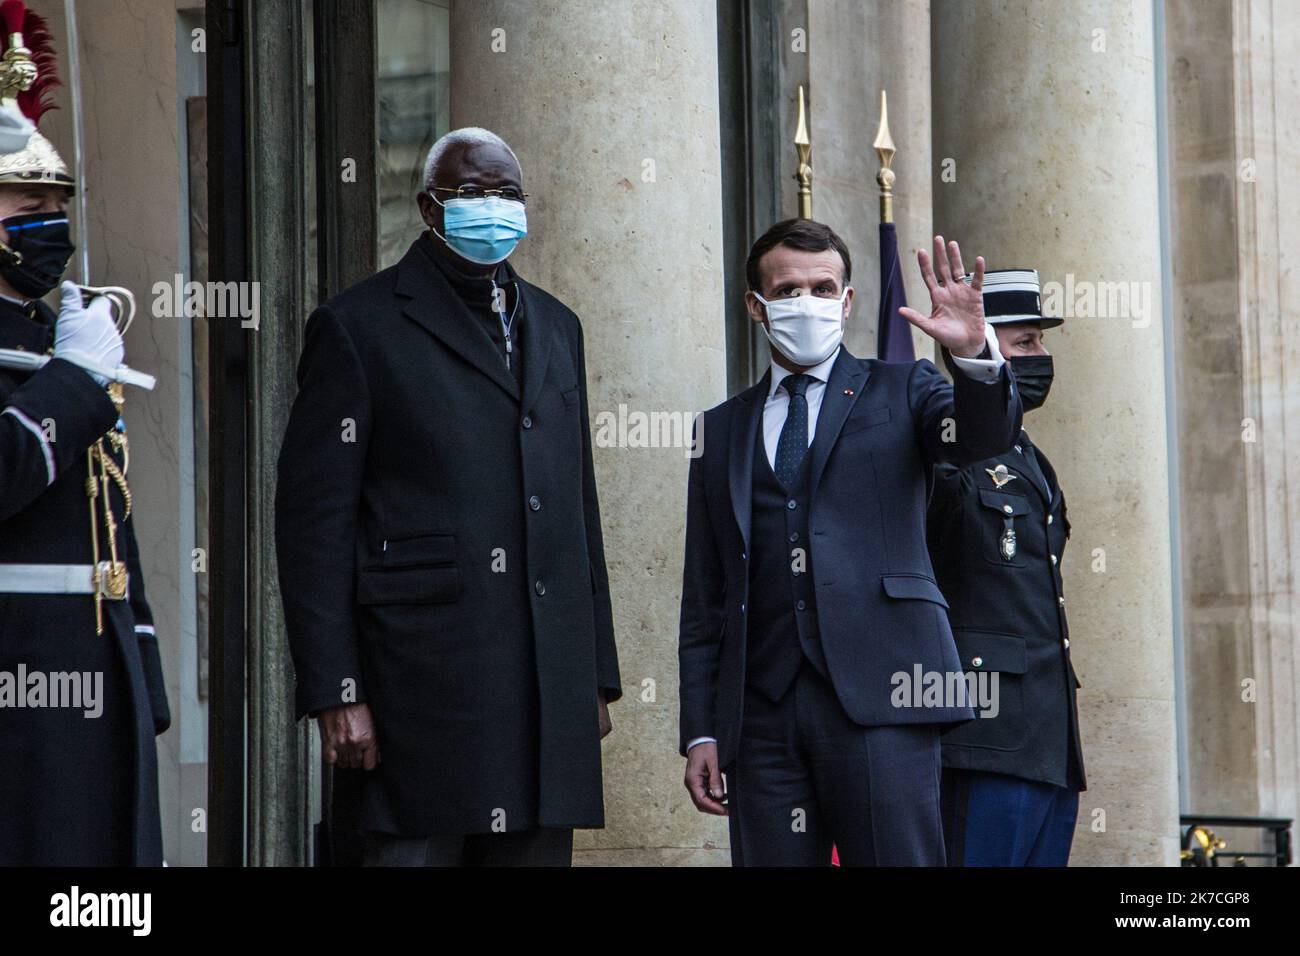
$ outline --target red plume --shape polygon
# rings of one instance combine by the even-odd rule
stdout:
[[[21,0],[5,0],[0,5],[0,18],[4,23],[4,34],[0,49],[8,50],[10,35],[20,32],[25,47],[31,52],[32,59],[37,68],[37,78],[30,89],[17,95],[20,110],[36,124],[46,110],[56,108],[52,101],[52,89],[62,84],[57,75],[57,60],[53,45],[53,37],[45,19],[27,8]]]
[[[18,0],[5,0],[0,5],[0,19],[3,19],[5,28],[5,40],[6,44],[10,35],[23,32],[26,9],[25,4]]]

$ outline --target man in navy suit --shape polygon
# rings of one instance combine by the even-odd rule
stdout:
[[[771,341],[772,368],[757,384],[699,417],[695,430],[704,452],[691,461],[680,634],[681,752],[687,757],[686,786],[700,811],[729,816],[733,865],[828,865],[833,842],[844,865],[944,865],[939,798],[941,729],[974,716],[960,681],[961,667],[926,547],[926,507],[934,464],[975,462],[1010,449],[1021,428],[1021,406],[1016,387],[981,308],[982,258],[968,284],[958,245],[934,238],[934,265],[923,250],[917,256],[931,299],[930,316],[905,308],[904,317],[939,342],[954,373],[951,385],[928,360],[896,365],[853,357],[840,343],[853,300],[850,256],[843,242],[829,227],[806,219],[777,223],[754,244],[747,262],[747,308]]]

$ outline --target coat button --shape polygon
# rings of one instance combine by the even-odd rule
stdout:
[[[803,612],[806,608],[806,604],[804,600],[800,600],[796,602],[796,609]]]
[[[534,588],[536,593],[540,596],[545,594],[546,589],[544,584],[539,578],[535,583]]]
[[[791,532],[789,536],[789,540],[792,544],[799,540],[799,532]]]
[[[1046,522],[1049,525],[1053,523],[1053,516],[1049,514],[1047,517]]]
[[[540,510],[541,504],[539,497],[534,495],[529,498],[529,507],[534,511]]]
[[[1058,605],[1064,608],[1065,602],[1065,598],[1061,595],[1058,599]]]
[[[1050,556],[1051,560],[1051,565],[1056,566],[1058,562],[1057,556],[1053,554]]]
[[[745,613],[746,609],[746,605],[747,604],[743,603],[740,606],[740,610],[742,614]]]
[[[1008,504],[1004,504],[1003,509],[1005,513],[1010,514],[1013,512],[1012,506]]]
[[[973,667],[981,667],[983,663],[982,657],[976,656],[971,661]]]
[[[795,510],[797,507],[797,502],[794,500],[789,500],[787,503],[787,508],[790,510]]]
[[[747,553],[742,551],[741,559],[743,561],[747,560]]]
[[[1070,645],[1070,642],[1068,638],[1064,638],[1066,639],[1063,639],[1063,644],[1064,648],[1068,649]]]
[[[533,423],[531,417],[526,415],[522,420],[522,427],[525,429],[531,429]]]

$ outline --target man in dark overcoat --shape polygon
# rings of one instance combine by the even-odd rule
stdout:
[[[360,814],[366,863],[380,865],[569,864],[573,829],[604,826],[600,742],[609,729],[607,705],[621,694],[589,431],[582,328],[572,310],[519,276],[506,260],[527,229],[522,174],[513,150],[485,129],[449,132],[431,150],[418,203],[427,226],[400,261],[321,305],[308,321],[295,401],[280,457],[276,512],[278,564],[290,645],[297,673],[297,713],[318,718],[326,761],[367,772]]]

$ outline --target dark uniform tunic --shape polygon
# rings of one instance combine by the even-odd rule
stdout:
[[[1051,465],[1023,431],[1018,445],[1003,455],[961,469],[940,464],[927,519],[929,549],[939,585],[950,606],[949,617],[964,673],[998,673],[998,716],[980,717],[949,730],[943,737],[943,766],[999,773],[1079,791],[1086,787],[1078,728],[1076,690],[1079,684],[1071,663],[1061,563],[1070,528],[1064,498]],[[1002,464],[1008,476],[1000,488],[990,472]]]
[[[0,593],[0,865],[159,865],[162,861],[155,739],[170,723],[157,643],[145,594],[133,529],[118,487],[110,481],[110,501],[118,520],[117,551],[129,568],[129,600],[103,601],[104,631],[98,635],[92,595]],[[118,413],[106,390],[78,368],[57,358],[33,374],[0,369],[0,564],[92,565],[90,509],[86,489],[88,447],[118,425]],[[85,707],[18,707],[16,697],[28,691],[17,683],[21,674],[51,677],[58,672],[102,675],[101,715],[87,718]],[[0,347],[45,354],[53,344],[54,313],[41,302],[26,307],[0,298]],[[102,519],[99,523],[101,561],[110,557]],[[112,453],[120,468],[123,456]]]

